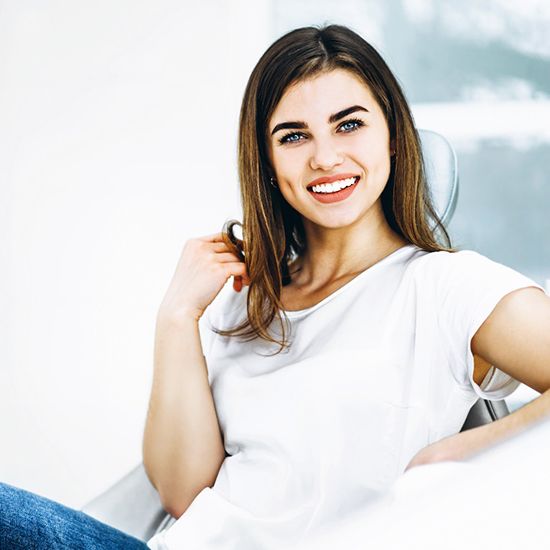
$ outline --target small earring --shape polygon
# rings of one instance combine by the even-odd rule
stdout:
[[[270,179],[270,183],[274,188],[278,188],[277,182],[276,181],[274,177],[271,177]]]

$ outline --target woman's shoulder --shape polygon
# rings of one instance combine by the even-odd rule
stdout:
[[[485,267],[496,264],[503,265],[476,251],[469,249],[457,249],[450,251],[445,250],[433,251],[427,251],[420,248],[416,248],[417,253],[413,256],[412,261],[421,268],[432,270],[442,270],[444,271],[449,269],[456,270]]]
[[[408,270],[415,280],[417,285],[445,289],[452,287],[459,288],[466,288],[474,286],[490,284],[494,280],[505,278],[520,274],[511,268],[476,251],[469,249],[456,249],[452,251],[428,251],[418,248],[411,258]]]
[[[432,287],[443,296],[457,295],[466,300],[473,300],[485,294],[499,292],[511,288],[518,288],[524,286],[536,286],[542,288],[528,276],[511,267],[474,250],[464,249],[452,252],[446,251],[427,252],[416,257],[417,269],[414,274],[419,285],[428,285]]]

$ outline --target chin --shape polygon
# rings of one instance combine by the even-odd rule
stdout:
[[[335,217],[331,219],[323,219],[311,222],[316,225],[328,229],[342,229],[353,225],[360,220],[357,216],[344,217],[340,216],[341,217]]]

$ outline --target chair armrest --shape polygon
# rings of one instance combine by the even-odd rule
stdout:
[[[164,527],[168,519],[174,519],[163,508],[158,493],[149,480],[142,462],[125,476],[104,492],[83,506],[81,511],[105,523],[137,538],[144,541],[149,540],[160,528]]]
[[[508,415],[509,411],[505,400],[493,401],[483,399],[479,399],[471,408],[461,430],[463,431],[481,426]]]

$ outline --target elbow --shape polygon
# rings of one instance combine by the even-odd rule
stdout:
[[[143,462],[144,469],[150,483],[157,493],[162,507],[168,514],[177,519],[182,515],[190,503],[190,502],[185,506],[181,505],[184,501],[181,496],[181,494],[174,494],[174,483],[170,484],[169,488],[165,487],[162,483],[158,482],[153,474],[154,469],[150,468],[144,455]]]
[[[189,507],[198,493],[196,492],[175,495],[175,494],[166,495],[163,491],[159,491],[159,496],[163,509],[169,514],[176,519],[179,519]]]
[[[194,500],[203,489],[211,484],[210,483],[190,482],[180,483],[176,485],[173,480],[167,484],[160,485],[157,489],[161,503],[165,511],[173,517],[179,519],[189,507]]]
[[[185,508],[181,506],[173,506],[167,503],[163,503],[163,508],[169,515],[173,517],[177,520],[178,519],[182,516],[186,509],[187,508]]]
[[[173,517],[179,519],[189,507],[195,499],[204,489],[213,487],[216,477],[200,482],[197,482],[180,489],[179,491],[175,491],[173,484],[167,489],[163,488],[157,489],[161,503],[165,511]]]
[[[163,468],[151,468],[143,456],[143,461],[145,469],[151,483],[157,492],[163,509],[174,518],[179,519],[202,490],[213,486],[225,457],[206,468],[203,461],[199,466],[186,464],[184,468]],[[180,460],[179,467],[183,466]]]

